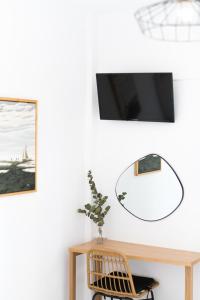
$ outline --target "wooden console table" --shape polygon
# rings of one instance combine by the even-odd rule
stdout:
[[[187,251],[170,249],[166,248],[150,246],[139,244],[129,243],[105,239],[103,245],[98,245],[94,240],[89,242],[74,246],[69,249],[69,300],[76,300],[76,256],[87,253],[92,248],[104,250],[115,250],[119,251],[125,255],[129,259],[140,260],[148,262],[152,262],[163,263],[182,266],[185,268],[185,300],[193,300],[193,265],[200,262],[200,253]]]

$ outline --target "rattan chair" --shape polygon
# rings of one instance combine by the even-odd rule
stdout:
[[[87,257],[87,265],[88,283],[88,287],[95,292],[93,296],[92,300],[94,300],[97,295],[107,297],[120,299],[128,299],[139,298],[143,296],[147,296],[147,299],[154,299],[154,295],[152,289],[156,287],[159,283],[152,278],[138,276],[132,275],[127,259],[124,255],[117,252],[113,252],[97,250],[93,249],[88,252]]]

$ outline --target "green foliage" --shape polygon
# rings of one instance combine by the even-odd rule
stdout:
[[[122,204],[122,202],[125,198],[125,197],[127,194],[128,193],[124,192],[123,193],[117,196],[119,202]]]
[[[96,224],[99,226],[103,226],[104,224],[104,219],[105,217],[108,213],[111,207],[109,205],[105,205],[108,199],[108,197],[103,195],[97,191],[96,185],[93,179],[92,172],[88,170],[88,175],[87,175],[93,200],[92,199],[92,203],[87,203],[84,207],[84,209],[78,209],[78,213],[84,214],[88,217]],[[125,199],[125,197],[126,193],[121,193],[123,194],[118,196],[118,199],[120,202],[119,197],[124,197],[120,200]]]
[[[96,185],[93,179],[92,173],[90,170],[88,173],[88,179],[92,196],[93,200],[92,203],[87,203],[84,207],[84,209],[78,209],[78,213],[80,213],[84,214],[88,217],[96,224],[99,226],[103,226],[104,224],[104,219],[111,207],[109,205],[106,205],[106,200],[107,202],[108,197],[103,195],[97,191]]]

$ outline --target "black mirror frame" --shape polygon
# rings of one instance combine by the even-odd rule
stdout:
[[[181,186],[182,190],[182,197],[179,203],[175,209],[172,212],[161,218],[153,220],[149,220],[141,218],[137,216],[130,211],[118,200],[117,190],[117,185],[121,177],[127,170],[129,168],[137,162],[137,160],[126,168],[121,174],[118,178],[115,187],[115,193],[118,201],[123,208],[136,218],[143,221],[148,222],[155,222],[160,221],[167,218],[168,217],[174,213],[179,207],[182,204],[184,196],[184,188],[182,183],[179,177],[173,167],[160,155],[153,153],[149,154],[148,155],[156,155],[163,159],[172,170],[177,178]],[[141,158],[141,159],[146,157],[147,155],[146,155]]]

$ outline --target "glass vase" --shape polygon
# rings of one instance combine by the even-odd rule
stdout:
[[[103,233],[102,226],[98,226],[98,237],[96,239],[97,244],[103,244]]]

